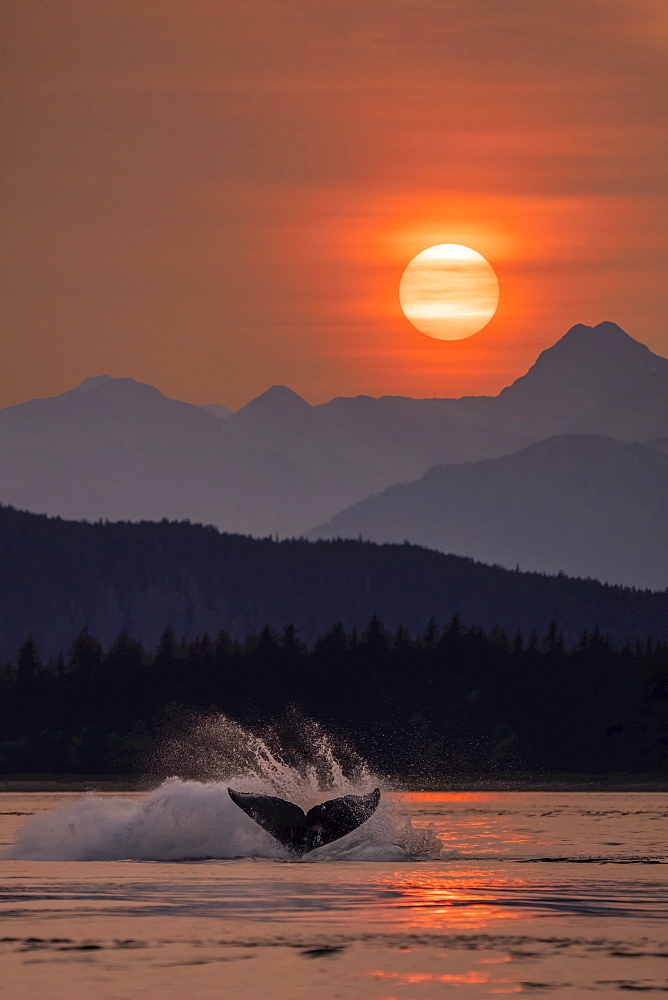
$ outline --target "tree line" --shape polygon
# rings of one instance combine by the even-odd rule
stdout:
[[[596,630],[568,646],[554,623],[543,636],[464,626],[457,616],[441,627],[432,618],[423,630],[410,634],[403,626],[389,631],[376,616],[359,632],[337,623],[308,645],[292,624],[278,631],[267,627],[239,642],[226,632],[185,642],[166,629],[154,653],[124,631],[105,651],[88,629],[81,630],[67,654],[42,661],[32,637],[23,643],[14,662],[0,666],[0,770],[4,773],[138,774],[153,766],[156,747],[180,734],[195,718],[221,712],[245,725],[272,723],[294,708],[344,739],[375,766],[389,773],[418,779],[512,772],[657,773],[668,765],[668,644],[649,640],[617,647]]]
[[[319,541],[258,539],[221,533],[214,528],[180,522],[89,524],[27,513],[0,506],[0,660],[12,658],[27,635],[32,635],[45,658],[65,651],[84,625],[109,649],[123,629],[153,650],[167,624],[190,641],[207,632],[213,636],[223,629],[235,637],[260,633],[266,622],[278,631],[290,621],[311,644],[338,620],[361,634],[375,613],[392,632],[402,624],[415,635],[432,614],[442,624],[455,614],[488,630],[498,624],[514,635],[516,630],[545,632],[554,618],[571,645],[585,629],[597,627],[619,646],[640,636],[668,642],[668,592],[639,591],[588,580],[510,570],[408,544],[381,544],[349,540]]]

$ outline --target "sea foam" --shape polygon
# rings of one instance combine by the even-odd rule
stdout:
[[[275,732],[258,736],[221,715],[201,720],[189,727],[189,736],[163,747],[160,754],[163,763],[203,773],[204,780],[172,776],[149,792],[128,796],[90,792],[77,801],[35,816],[21,828],[15,844],[5,856],[20,859],[61,860],[137,860],[178,861],[187,859],[253,857],[289,861],[288,852],[231,801],[226,787],[286,798],[305,810],[326,799],[348,794],[365,794],[378,785],[387,793],[388,783],[374,774],[359,757],[349,751],[336,753],[330,741],[317,726],[301,721],[299,739],[290,742],[289,754],[282,751]],[[391,797],[385,794],[376,813],[353,833],[306,856],[306,861],[343,860],[386,861],[439,857],[441,845],[429,828],[414,829]]]

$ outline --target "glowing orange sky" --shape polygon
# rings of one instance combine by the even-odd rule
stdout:
[[[358,393],[424,396],[497,393],[574,323],[614,320],[658,353],[666,354],[665,95],[668,13],[661,0],[558,0],[540,5],[531,0],[163,0],[8,0],[5,17],[2,167],[4,191],[2,404],[63,391],[90,374],[131,375],[181,399],[240,405],[275,382],[285,382],[312,402]],[[402,315],[396,290],[405,264],[423,248],[438,243],[464,243],[487,257],[500,279],[499,312],[484,330],[466,341],[444,342],[419,334]]]

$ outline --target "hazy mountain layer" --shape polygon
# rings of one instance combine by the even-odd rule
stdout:
[[[33,511],[87,519],[187,518],[215,524],[224,530],[256,534],[300,534],[354,503],[393,484],[417,478],[434,464],[497,457],[549,436],[566,433],[608,434],[625,441],[665,437],[668,433],[668,360],[657,356],[611,322],[593,328],[578,325],[542,355],[528,373],[496,397],[418,400],[399,397],[340,398],[312,407],[287,387],[275,386],[236,413],[214,405],[199,407],[169,399],[153,388],[128,379],[93,378],[61,396],[27,402],[0,411],[0,501]]]
[[[362,538],[386,542],[409,541],[442,551],[464,555],[505,566],[601,579],[608,582],[653,589],[668,588],[668,453],[655,447],[622,443],[603,436],[558,436],[499,459],[433,467],[419,481],[397,485],[350,508],[310,534],[313,538]]]
[[[241,639],[268,624],[277,628],[293,622],[308,640],[325,633],[337,620],[362,630],[375,613],[392,630],[402,623],[412,632],[423,629],[431,615],[444,624],[457,612],[464,622],[489,628],[501,624],[512,634],[520,627],[527,636],[532,628],[543,634],[554,619],[569,641],[598,626],[618,642],[645,636],[668,639],[668,595],[626,590],[592,582],[509,571],[409,545],[377,545],[365,542],[271,541],[219,534],[215,529],[176,523],[77,524],[0,507],[0,657],[8,660],[31,633],[42,655],[51,655],[68,646],[84,625],[107,647],[123,629],[153,648],[166,627],[190,639],[205,632],[215,636],[222,629]]]

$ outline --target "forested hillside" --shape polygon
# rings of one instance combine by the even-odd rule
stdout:
[[[500,625],[513,634],[518,630],[543,632],[555,620],[569,643],[597,627],[615,642],[668,638],[668,592],[654,593],[601,585],[597,582],[503,570],[407,544],[380,545],[361,541],[277,541],[221,534],[214,528],[181,523],[77,523],[0,507],[0,659],[11,660],[28,634],[34,638],[40,655],[48,657],[66,650],[84,626],[108,648],[122,630],[154,650],[165,627],[188,639],[225,630],[234,638],[242,639],[268,625],[278,629],[292,622],[309,642],[340,620],[348,628],[363,629],[375,614],[392,630],[402,624],[414,634],[432,617],[442,623],[458,613],[465,621],[487,629]]]

